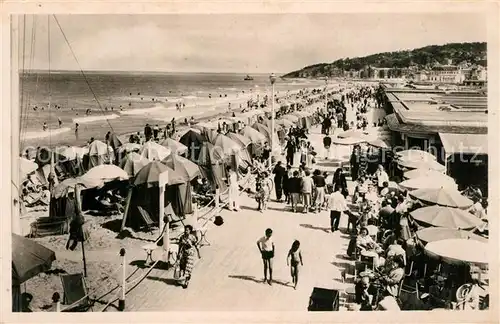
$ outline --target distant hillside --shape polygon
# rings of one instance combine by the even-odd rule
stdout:
[[[444,45],[433,45],[411,50],[375,54],[363,57],[339,59],[331,63],[325,63],[315,64],[296,71],[291,72],[283,76],[285,78],[303,78],[331,76],[336,76],[340,74],[344,71],[355,70],[360,70],[367,66],[381,68],[407,68],[411,66],[421,69],[428,67],[436,63],[447,64],[450,59],[454,65],[465,61],[472,64],[478,64],[486,66],[486,60],[487,46],[485,42],[475,42],[473,43],[452,43]]]

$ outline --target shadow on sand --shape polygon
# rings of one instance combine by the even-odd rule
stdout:
[[[256,283],[262,284],[264,283],[263,279],[258,279],[253,276],[241,275],[229,275],[228,277],[233,279],[237,279],[249,281],[252,281]],[[273,279],[272,283],[284,286],[291,287],[289,283],[279,280]]]
[[[300,226],[306,228],[315,230],[319,230],[327,233],[329,232],[329,228],[319,227],[309,224],[300,224]]]
[[[146,278],[150,280],[162,282],[168,285],[175,286],[180,286],[177,280],[172,278],[168,278],[152,277],[148,277]]]

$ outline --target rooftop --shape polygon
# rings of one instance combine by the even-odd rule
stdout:
[[[393,107],[400,125],[406,125],[409,129],[418,130],[418,127],[423,127],[427,132],[436,129],[444,128],[452,130],[452,133],[467,133],[474,129],[474,133],[487,133],[487,124],[488,120],[487,107],[487,97],[484,93],[469,91],[461,91],[447,92],[440,90],[424,91],[426,90],[394,89],[386,88],[386,94]]]

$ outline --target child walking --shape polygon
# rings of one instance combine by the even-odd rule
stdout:
[[[292,282],[294,285],[294,289],[296,289],[298,281],[299,269],[299,262],[301,266],[303,266],[303,262],[301,253],[300,248],[300,242],[297,240],[295,240],[292,245],[288,253],[287,260],[287,266],[290,266],[291,274],[292,278]]]

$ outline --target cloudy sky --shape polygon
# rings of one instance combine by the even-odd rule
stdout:
[[[251,73],[286,72],[316,63],[331,62],[339,58],[362,56],[380,52],[416,48],[428,45],[455,42],[486,41],[486,20],[483,15],[458,13],[440,14],[386,14],[257,14],[231,15],[227,14],[201,15],[58,15],[57,18],[83,70],[156,71],[189,72],[232,72]],[[48,69],[48,27],[50,24],[50,65],[52,70],[79,70],[78,66],[53,16],[48,20],[48,16],[26,16],[26,31],[19,34],[24,35],[26,58],[24,62],[26,68]]]

